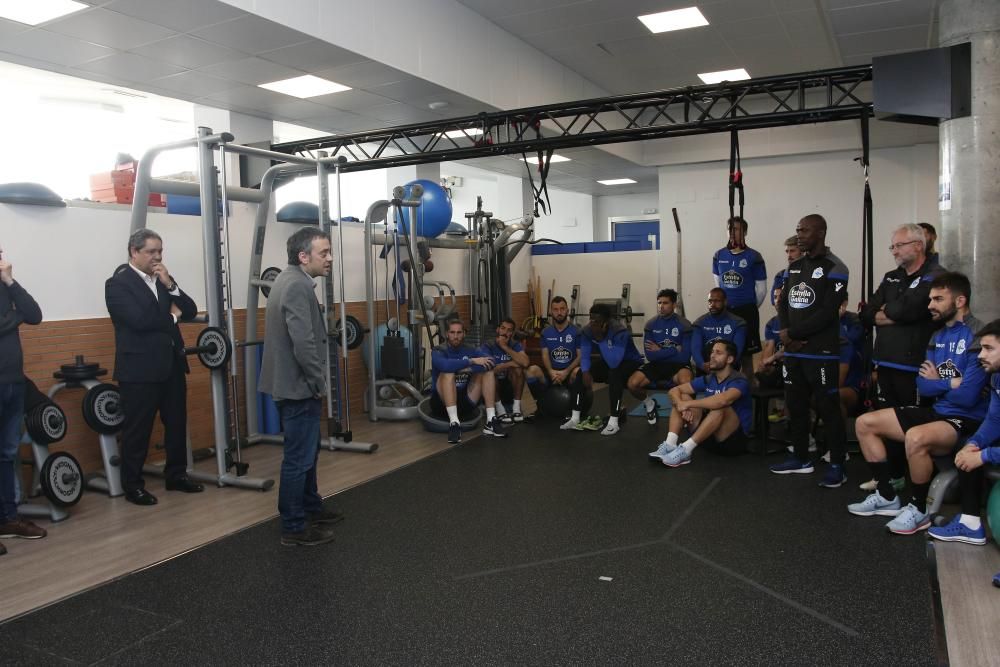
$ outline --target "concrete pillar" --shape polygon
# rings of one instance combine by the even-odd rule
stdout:
[[[940,46],[948,46],[965,42],[971,42],[972,116],[942,122],[940,126],[940,176],[942,184],[950,184],[951,194],[950,208],[944,202],[940,206],[940,251],[942,266],[968,274],[973,286],[972,310],[979,319],[987,321],[1000,316],[1000,171],[1000,3],[995,0],[942,0],[938,8]]]

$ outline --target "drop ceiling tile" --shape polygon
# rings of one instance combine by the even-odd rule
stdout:
[[[22,23],[0,18],[0,39],[4,39],[10,36],[24,32],[31,29],[32,27]]]
[[[838,41],[841,52],[844,56],[868,53],[900,51],[920,49],[925,47],[928,27],[924,26],[908,27],[839,36]]]
[[[398,82],[372,88],[368,91],[400,102],[408,102],[413,99],[421,99],[433,96],[437,94],[447,94],[449,91],[428,81],[410,76]]]
[[[341,132],[347,131],[352,132],[358,130],[369,129],[380,123],[377,120],[357,114],[331,109],[327,109],[317,116],[302,119],[301,123],[309,127],[316,127],[320,125],[333,128]]]
[[[113,55],[88,62],[79,66],[80,69],[116,77],[133,82],[143,82],[181,72],[183,68],[127,52],[120,52]]]
[[[356,89],[371,90],[376,87],[398,82],[404,80],[408,75],[381,63],[368,60],[348,65],[316,71],[317,76],[321,76]]]
[[[310,101],[332,108],[349,111],[355,111],[390,104],[395,100],[361,90],[353,89],[351,90],[310,98]]]
[[[365,57],[320,40],[306,42],[258,54],[263,59],[283,65],[311,72],[324,69],[328,69],[365,61]]]
[[[186,98],[194,98],[201,97],[240,86],[238,82],[230,81],[195,71],[188,71],[173,75],[152,80],[149,84],[182,94]]]
[[[897,0],[876,5],[870,5],[832,11],[828,12],[832,28],[835,34],[842,35],[907,26],[928,25],[933,17],[933,4],[927,0]]]
[[[156,24],[168,27],[181,32],[186,32],[209,25],[237,18],[245,15],[245,13],[225,3],[214,0],[172,0],[152,3],[148,0],[116,0],[105,5],[106,9]]]
[[[188,35],[177,35],[166,39],[133,49],[131,51],[147,57],[190,69],[195,69],[227,61],[239,60],[246,58],[246,54]]]
[[[724,23],[759,17],[776,16],[776,12],[770,0],[727,0],[727,1],[710,4],[699,4],[702,13],[713,27]]]
[[[191,34],[236,50],[240,50],[254,55],[311,40],[309,36],[256,16],[247,15],[239,18],[191,31]]]
[[[252,109],[267,110],[280,103],[284,97],[278,93],[253,86],[242,86],[232,89],[206,95],[206,98],[214,101],[216,106],[232,104]]]
[[[75,66],[90,60],[113,54],[113,49],[40,29],[34,29],[7,37],[0,44],[0,50],[15,53],[42,61],[71,66]]]
[[[297,119],[317,117],[323,113],[326,107],[312,102],[306,99],[298,99],[288,96],[281,96],[282,99],[272,104],[269,108],[276,113],[285,117]]]
[[[145,44],[163,39],[176,34],[175,30],[113,12],[103,8],[96,8],[69,15],[46,24],[46,30],[80,39],[85,41],[118,49],[126,50]]]
[[[303,71],[294,69],[255,57],[223,62],[199,68],[199,71],[216,76],[233,80],[253,86],[303,75]]]

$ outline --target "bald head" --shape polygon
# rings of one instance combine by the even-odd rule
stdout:
[[[799,248],[805,253],[810,254],[814,254],[823,249],[825,245],[825,237],[827,229],[827,224],[825,218],[818,214],[809,214],[801,219],[797,225],[796,230],[796,236]]]

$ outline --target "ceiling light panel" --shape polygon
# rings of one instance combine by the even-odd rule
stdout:
[[[709,23],[696,6],[682,9],[656,13],[637,17],[651,32],[658,33],[699,27],[709,25]]]
[[[0,17],[14,21],[34,26],[90,7],[89,5],[71,0],[0,0]]]
[[[729,70],[706,73],[699,73],[698,76],[705,84],[716,84],[725,81],[738,81],[752,78],[746,69],[741,68],[739,69]]]
[[[557,154],[552,154],[550,162],[553,163],[566,162],[571,161],[571,159]],[[537,165],[539,161],[537,157],[530,157],[526,158],[518,158],[525,161],[530,164],[534,164]]]
[[[349,90],[350,87],[311,75],[302,76],[268,83],[259,84],[259,87],[303,99]]]
[[[617,179],[597,180],[598,183],[610,186],[617,185],[634,184],[638,182],[630,178],[619,178]]]

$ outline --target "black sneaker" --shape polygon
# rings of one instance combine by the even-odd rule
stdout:
[[[502,438],[506,438],[508,434],[505,431],[498,417],[495,416],[492,421],[488,422],[487,423],[483,430],[484,435]]]
[[[512,425],[515,421],[513,417],[507,413],[503,413],[505,414],[500,414],[495,418],[499,419],[502,424],[507,425]]]
[[[462,432],[460,424],[456,422],[452,422],[449,426],[448,435],[448,442],[451,444],[457,444],[461,442],[461,436]]]
[[[658,404],[655,399],[651,399],[653,403],[653,409],[646,411],[647,423],[651,425],[656,425],[658,418]]]
[[[315,546],[331,542],[334,538],[333,532],[329,529],[307,524],[307,528],[301,532],[293,533],[282,533],[281,538],[281,544],[287,546]]]
[[[526,418],[522,413],[518,412],[513,412],[511,416],[514,423],[523,423]]]

